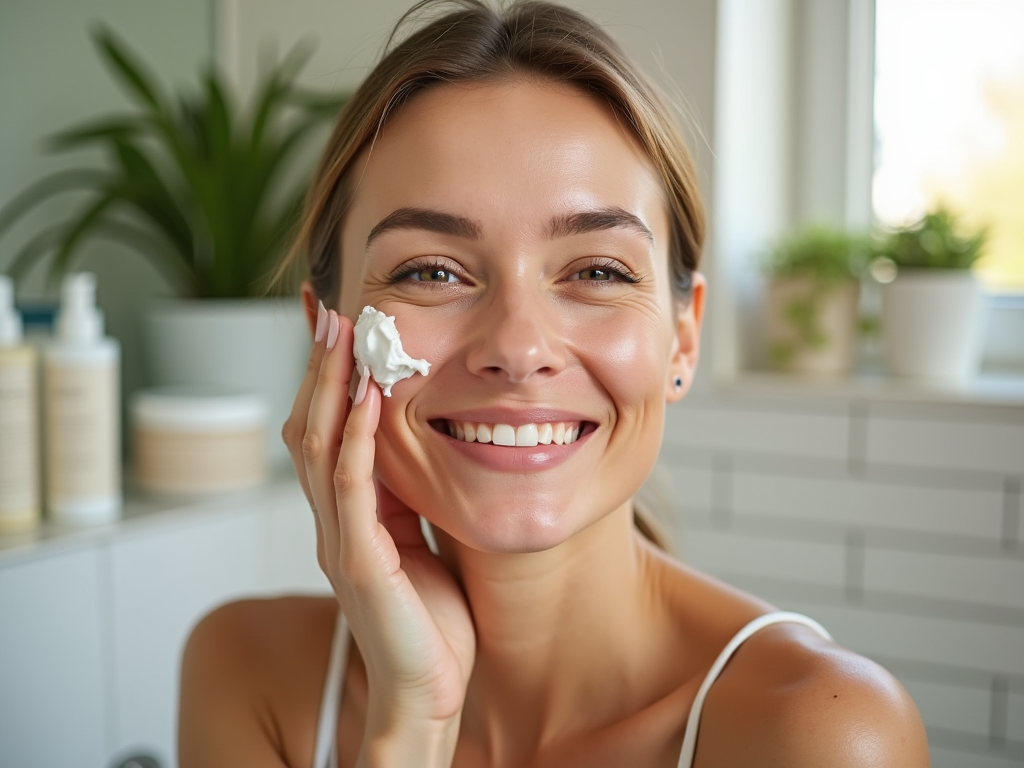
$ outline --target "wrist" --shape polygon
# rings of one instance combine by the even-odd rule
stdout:
[[[371,711],[368,715],[362,747],[357,765],[362,768],[451,768],[461,723],[461,712],[450,718],[440,719],[412,717],[406,714],[399,715],[392,711],[375,716]]]

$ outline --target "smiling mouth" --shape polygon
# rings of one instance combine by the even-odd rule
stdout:
[[[431,425],[435,430],[462,442],[492,444],[497,446],[514,447],[534,447],[540,445],[568,445],[596,429],[596,424],[584,421],[578,422],[553,422],[529,423],[516,426],[499,423],[493,424],[442,419],[430,421]]]

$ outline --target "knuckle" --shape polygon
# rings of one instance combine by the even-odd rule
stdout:
[[[301,443],[301,448],[303,456],[307,461],[313,461],[317,459],[321,456],[323,449],[323,439],[317,432],[306,432],[302,438]]]
[[[284,423],[281,430],[281,436],[283,441],[289,448],[293,448],[300,444],[305,431],[305,426],[297,423],[293,417],[289,417]]]
[[[334,473],[333,480],[335,489],[338,494],[344,494],[351,490],[357,485],[358,481],[347,467],[338,467]]]

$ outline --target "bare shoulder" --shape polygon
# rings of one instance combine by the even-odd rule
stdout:
[[[701,725],[695,764],[699,768],[723,765],[834,766],[838,768],[871,768],[928,766],[927,736],[915,705],[901,684],[886,669],[798,624],[780,624],[762,629],[742,646],[709,693]]]
[[[336,613],[336,603],[331,599],[308,597],[241,600],[221,606],[204,617],[192,631],[182,658],[179,718],[179,762],[184,768],[221,765],[281,766],[303,764],[307,751],[311,760],[312,739],[311,724],[315,723]]]

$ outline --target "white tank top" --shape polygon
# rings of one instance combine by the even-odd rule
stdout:
[[[344,616],[339,609],[335,628],[317,727],[313,768],[337,768],[336,732],[350,636]],[[811,628],[828,640],[832,637],[822,625],[807,616],[797,613],[780,611],[763,615],[746,624],[727,644],[712,665],[698,690],[688,717],[677,768],[691,768],[695,750],[700,719],[706,697],[712,685],[736,651],[748,638],[763,628],[777,623],[797,623]]]

